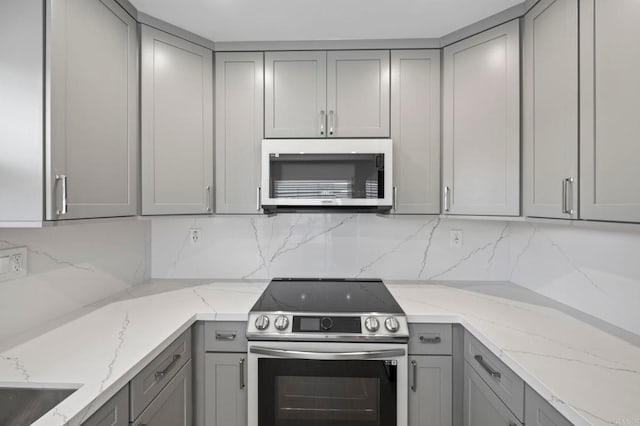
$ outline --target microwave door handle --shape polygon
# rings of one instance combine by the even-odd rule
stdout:
[[[280,358],[305,359],[316,360],[352,360],[375,359],[385,359],[405,356],[405,349],[393,349],[373,351],[341,352],[322,352],[308,351],[290,350],[276,349],[261,347],[250,347],[250,353],[275,357]]]

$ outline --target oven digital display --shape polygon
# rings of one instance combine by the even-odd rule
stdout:
[[[301,317],[300,320],[300,331],[319,331],[320,329],[320,318],[306,317]]]

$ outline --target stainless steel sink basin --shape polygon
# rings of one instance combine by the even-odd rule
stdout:
[[[24,388],[20,388],[0,387],[0,425],[15,426],[22,426],[29,425],[46,413],[75,391],[75,389]]]

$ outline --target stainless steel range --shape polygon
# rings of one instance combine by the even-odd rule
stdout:
[[[405,314],[381,280],[309,279],[273,279],[250,312],[247,334],[249,340],[248,387],[249,409],[248,426],[407,426],[407,355],[408,327]]]

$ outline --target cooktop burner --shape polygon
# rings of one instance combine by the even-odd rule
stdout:
[[[357,341],[380,341],[389,342],[406,341],[408,337],[408,327],[405,314],[381,280],[377,279],[345,279],[279,278],[272,280],[251,310],[247,330],[247,337],[251,340]]]

